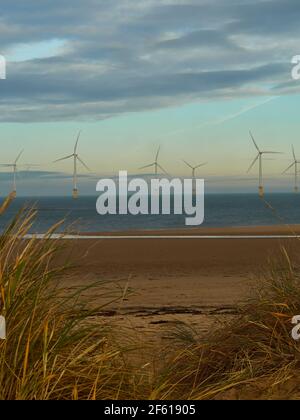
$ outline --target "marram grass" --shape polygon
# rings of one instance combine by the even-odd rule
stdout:
[[[251,299],[239,307],[238,315],[217,327],[206,337],[199,338],[195,334],[192,342],[192,330],[182,325],[176,332],[177,341],[181,336],[181,351],[177,351],[158,380],[152,397],[160,399],[179,398],[196,400],[215,399],[300,399],[300,342],[295,341],[291,336],[293,316],[300,314],[300,282],[299,269],[292,264],[285,250],[282,249],[283,258],[267,268],[266,273],[257,283]]]
[[[35,218],[35,213],[31,211],[22,211],[11,223],[0,238],[0,313],[5,316],[7,324],[7,339],[0,342],[0,400],[97,399],[129,398],[134,395],[129,374],[120,350],[111,344],[107,327],[99,322],[95,323],[88,322],[101,307],[90,310],[80,297],[87,288],[67,290],[60,287],[59,281],[67,267],[55,267],[54,260],[60,248],[59,242],[49,238],[55,227],[50,230],[43,241],[33,239],[25,241],[22,239],[28,232]],[[101,281],[91,286],[94,294],[101,292]],[[11,200],[7,199],[0,212],[4,211]]]

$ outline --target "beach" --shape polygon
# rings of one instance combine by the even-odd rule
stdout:
[[[278,226],[274,227],[205,229],[147,232],[127,232],[121,234],[127,236],[131,234],[142,238],[129,239],[109,238],[65,241],[60,263],[67,260],[74,266],[64,279],[63,284],[69,286],[88,285],[100,280],[105,282],[104,288],[106,292],[100,297],[86,295],[95,305],[112,301],[98,312],[99,318],[106,319],[127,326],[142,334],[153,333],[164,336],[165,329],[171,323],[185,322],[196,329],[199,334],[204,334],[209,331],[216,321],[236,314],[238,304],[251,296],[253,287],[261,277],[267,273],[271,265],[283,258],[284,248],[292,259],[296,259],[300,244],[297,238],[281,239],[280,235],[289,236],[300,232],[299,226]],[[196,235],[195,239],[183,239],[184,235]],[[226,239],[207,239],[207,237],[226,236]],[[154,239],[145,239],[146,235],[162,237]],[[198,239],[201,234],[206,239]],[[90,236],[102,235],[98,233]]]

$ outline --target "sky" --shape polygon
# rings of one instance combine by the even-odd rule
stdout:
[[[42,0],[2,0],[0,20],[0,54],[7,59],[7,80],[0,80],[0,122],[2,149],[0,163],[11,163],[24,148],[20,163],[19,193],[25,195],[69,194],[71,186],[72,161],[53,163],[56,159],[72,153],[77,134],[82,129],[78,152],[91,169],[91,174],[81,167],[80,188],[83,194],[94,193],[97,180],[104,176],[113,176],[120,170],[127,170],[132,174],[144,174],[139,168],[153,161],[157,148],[161,145],[160,163],[173,176],[189,176],[190,171],[181,160],[186,160],[193,165],[203,162],[208,163],[197,175],[206,179],[211,192],[242,192],[255,191],[257,184],[257,169],[247,176],[247,170],[256,153],[249,135],[250,128],[261,148],[281,151],[285,154],[264,163],[265,181],[271,191],[288,191],[292,189],[292,175],[280,175],[291,162],[291,143],[300,157],[299,111],[300,107],[300,82],[292,79],[292,57],[300,54],[300,0],[138,0]],[[0,194],[6,194],[11,187],[11,174],[4,166],[0,171]]]

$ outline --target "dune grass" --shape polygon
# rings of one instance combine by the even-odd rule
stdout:
[[[5,316],[7,324],[7,339],[0,342],[0,400],[8,400],[86,399],[113,399],[134,397],[134,386],[120,350],[109,341],[108,326],[100,322],[94,323],[90,322],[94,314],[104,308],[95,308],[91,310],[81,297],[87,288],[65,289],[61,287],[59,281],[67,267],[56,267],[53,262],[60,249],[61,245],[50,237],[57,227],[50,230],[43,241],[33,239],[25,241],[22,239],[28,232],[35,218],[35,211],[21,211],[0,237],[0,314]],[[95,295],[102,292],[102,283],[98,282],[89,287]],[[8,198],[0,210],[0,215],[7,207],[12,199]]]
[[[251,300],[240,306],[238,316],[216,328],[207,337],[199,339],[189,327],[181,325],[177,332],[177,341],[181,340],[181,351],[177,352],[160,378],[152,397],[161,399],[178,398],[199,400],[212,399],[300,399],[300,343],[293,340],[291,336],[292,325],[291,321],[294,316],[300,314],[300,277],[298,267],[293,267],[284,248],[282,261],[277,261],[258,282]]]
[[[149,371],[129,363],[121,343],[116,342],[123,334],[114,334],[113,329],[96,316],[104,307],[91,307],[85,296],[87,287],[67,289],[61,286],[60,281],[69,269],[67,264],[63,267],[55,265],[55,260],[60,251],[63,242],[49,238],[59,226],[54,226],[46,235],[43,241],[35,239],[23,240],[35,220],[36,212],[23,210],[15,218],[0,237],[0,314],[5,316],[7,324],[7,339],[0,342],[0,400],[43,400],[152,399],[162,400],[173,399],[199,400],[206,399],[278,399],[300,399],[300,345],[291,338],[291,319],[300,313],[300,280],[299,269],[293,266],[283,249],[283,259],[270,268],[256,289],[252,299],[240,306],[237,316],[215,328],[207,337],[199,337],[190,327],[179,323],[176,329],[170,330],[170,339],[163,351],[163,357],[167,361],[163,367],[154,371],[149,358]],[[103,295],[103,281],[88,286],[93,296]],[[13,198],[9,197],[0,208],[0,218]],[[160,354],[162,348],[153,348],[152,353]],[[145,349],[139,347],[138,352],[143,353]],[[127,338],[131,331],[126,331]]]

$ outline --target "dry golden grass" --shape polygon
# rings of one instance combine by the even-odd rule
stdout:
[[[103,308],[90,309],[81,297],[86,288],[66,290],[59,287],[59,280],[67,267],[53,268],[53,261],[60,248],[59,242],[50,238],[56,227],[47,233],[45,240],[41,241],[34,238],[26,241],[22,239],[29,231],[35,217],[35,212],[29,211],[20,213],[3,234],[0,239],[0,314],[5,316],[7,324],[7,340],[0,342],[0,400],[33,399],[45,400],[50,399],[113,399],[135,397],[135,386],[133,378],[126,365],[121,351],[109,341],[110,332],[107,326],[100,322],[90,322],[94,314]],[[91,286],[93,294],[102,293],[101,281]],[[9,205],[9,198],[4,204],[0,213]]]
[[[300,314],[300,279],[298,269],[293,267],[284,249],[283,260],[278,262],[268,272],[258,285],[253,298],[239,308],[239,315],[227,323],[224,323],[207,337],[200,339],[195,336],[193,341],[191,330],[183,326],[177,334],[177,341],[181,336],[182,348],[170,361],[169,366],[159,379],[152,397],[160,399],[178,398],[199,400],[210,399],[300,399],[300,344],[292,339],[291,335],[292,325],[291,321],[294,316]]]

